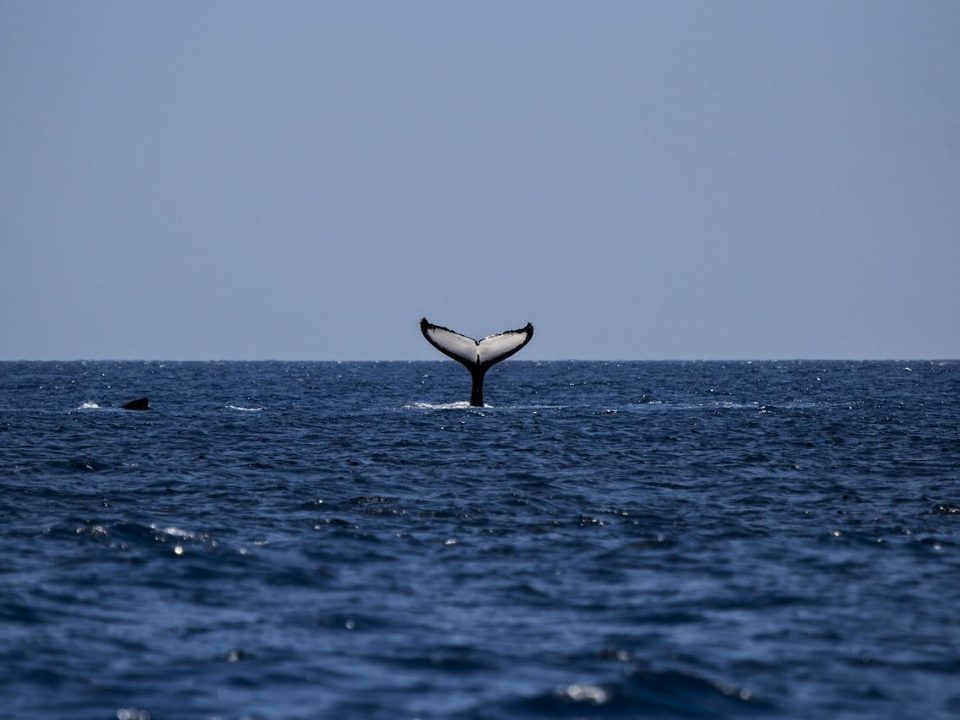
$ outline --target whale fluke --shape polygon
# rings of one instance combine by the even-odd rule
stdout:
[[[128,410],[149,410],[149,399],[146,397],[136,399],[132,400],[122,405],[121,408]]]
[[[483,406],[483,381],[486,371],[495,364],[512,356],[525,346],[533,338],[534,328],[529,322],[525,327],[488,336],[478,340],[462,335],[445,327],[432,324],[425,317],[420,320],[421,331],[426,340],[442,353],[465,366],[471,374],[472,382],[470,406]]]

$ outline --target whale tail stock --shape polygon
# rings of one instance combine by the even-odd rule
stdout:
[[[528,322],[525,327],[488,336],[478,340],[462,335],[445,327],[432,324],[425,317],[420,320],[421,331],[426,340],[439,351],[466,367],[471,374],[472,384],[470,406],[483,407],[483,381],[486,371],[495,364],[510,357],[520,350],[533,338],[534,326]]]

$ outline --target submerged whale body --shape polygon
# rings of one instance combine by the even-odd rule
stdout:
[[[142,397],[128,402],[122,405],[121,408],[127,410],[149,410],[149,399],[146,397]]]
[[[432,324],[425,317],[420,320],[421,331],[426,340],[442,353],[465,366],[471,374],[472,382],[470,406],[483,407],[483,381],[486,371],[495,364],[510,357],[524,347],[532,338],[534,330],[533,325],[528,322],[525,327],[488,336],[478,340],[462,335],[445,327]]]

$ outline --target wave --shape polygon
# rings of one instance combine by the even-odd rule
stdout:
[[[748,410],[763,413],[775,411],[816,409],[830,407],[830,403],[803,401],[788,401],[775,404],[766,404],[759,401],[750,401],[742,402],[727,400],[718,400],[703,402],[680,402],[657,400],[644,400],[639,402],[629,403],[621,407],[610,408],[607,412],[622,410],[640,412],[678,411],[729,410]]]
[[[661,670],[634,669],[620,680],[598,684],[578,682],[533,696],[475,708],[466,714],[466,718],[477,719],[518,717],[581,718],[689,717],[706,718],[741,717],[748,715],[768,715],[776,711],[777,707],[768,701],[757,699],[749,689],[721,684],[697,675],[677,670]]]

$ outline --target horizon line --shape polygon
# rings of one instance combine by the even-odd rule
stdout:
[[[731,358],[678,357],[619,359],[599,358],[511,359],[511,363],[563,363],[582,362],[623,363],[665,362],[670,363],[697,362],[761,363],[776,362],[960,362],[960,358],[941,357],[816,357],[801,357]],[[229,358],[49,358],[45,359],[29,358],[0,359],[0,363],[88,363],[111,362],[150,363],[258,363],[405,363],[444,363],[453,361],[445,359],[333,359]]]

